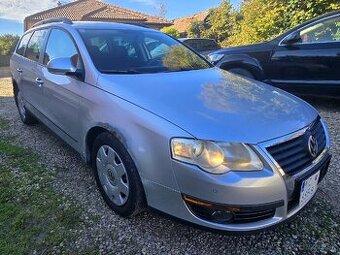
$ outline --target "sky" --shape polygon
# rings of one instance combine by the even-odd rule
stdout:
[[[190,15],[207,10],[207,9],[218,6],[221,0],[103,0],[106,2],[137,11],[154,15],[158,13],[160,3],[165,3],[167,7],[167,13],[166,18],[170,20],[181,17]],[[23,19],[27,16],[37,12],[51,8],[56,7],[58,0],[0,0],[0,35],[8,33],[21,35],[23,31]],[[241,0],[230,0],[230,1],[236,9],[239,5]],[[63,0],[60,2],[65,3],[72,1],[73,0]]]

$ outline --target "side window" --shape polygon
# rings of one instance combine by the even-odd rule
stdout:
[[[339,41],[340,41],[340,17],[336,17],[336,18],[329,19],[318,23],[311,26],[300,31],[300,36],[302,40],[302,43],[326,42]]]
[[[22,56],[24,55],[25,49],[32,34],[33,33],[29,33],[25,34],[21,39],[20,42],[16,51],[16,53]]]
[[[155,59],[163,56],[172,49],[167,45],[155,39],[145,37],[145,43],[148,50],[152,59]]]
[[[66,58],[64,57],[71,58],[71,59],[74,65],[74,66],[78,67],[79,65],[79,54],[73,41],[69,35],[65,32],[59,29],[53,29],[50,34],[44,55],[44,65],[45,65],[51,60],[55,58]]]
[[[25,57],[34,61],[38,62],[39,60],[40,53],[42,49],[43,45],[45,39],[47,34],[47,30],[39,30],[35,31],[30,39],[25,53]]]

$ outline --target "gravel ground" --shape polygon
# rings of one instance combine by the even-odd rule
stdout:
[[[67,203],[79,204],[83,211],[83,224],[79,225],[77,232],[79,237],[75,240],[65,240],[65,243],[72,241],[73,250],[83,253],[110,254],[158,254],[162,253],[179,254],[340,254],[340,188],[338,184],[340,180],[340,136],[339,132],[340,114],[340,102],[333,100],[322,100],[308,99],[317,108],[328,124],[331,133],[333,158],[329,172],[322,184],[313,202],[292,222],[270,231],[244,236],[225,235],[198,229],[178,222],[152,212],[148,212],[131,219],[123,219],[116,215],[106,206],[97,190],[93,175],[90,168],[84,163],[77,154],[49,131],[43,125],[25,126],[20,122],[11,92],[10,79],[0,79],[0,117],[10,122],[8,131],[0,131],[0,135],[15,136],[17,143],[38,153],[41,157],[41,162],[54,177],[53,185],[63,198],[68,200]],[[63,242],[59,247],[55,247],[54,251],[63,253],[68,250]]]

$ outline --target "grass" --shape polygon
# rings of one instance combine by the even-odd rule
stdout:
[[[39,158],[35,153],[14,144],[11,138],[0,136],[0,254],[29,254],[36,253],[38,254],[49,253],[57,247],[64,247],[59,249],[64,249],[69,250],[71,247],[71,243],[76,237],[73,231],[80,222],[81,224],[80,208],[74,205],[69,206],[61,196],[54,191],[51,182],[53,177],[50,172],[39,163]],[[0,120],[0,129],[5,129],[8,125],[5,120]]]
[[[3,120],[5,119],[0,118],[0,129],[4,129],[8,128],[8,124],[7,121]]]

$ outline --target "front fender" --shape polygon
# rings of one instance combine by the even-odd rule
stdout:
[[[250,56],[246,54],[229,54],[231,55],[226,54],[225,56],[216,66],[222,69],[227,70],[231,69],[232,68],[244,68],[253,73],[257,80],[263,80],[264,78],[264,72],[262,67],[260,63],[257,59]]]

